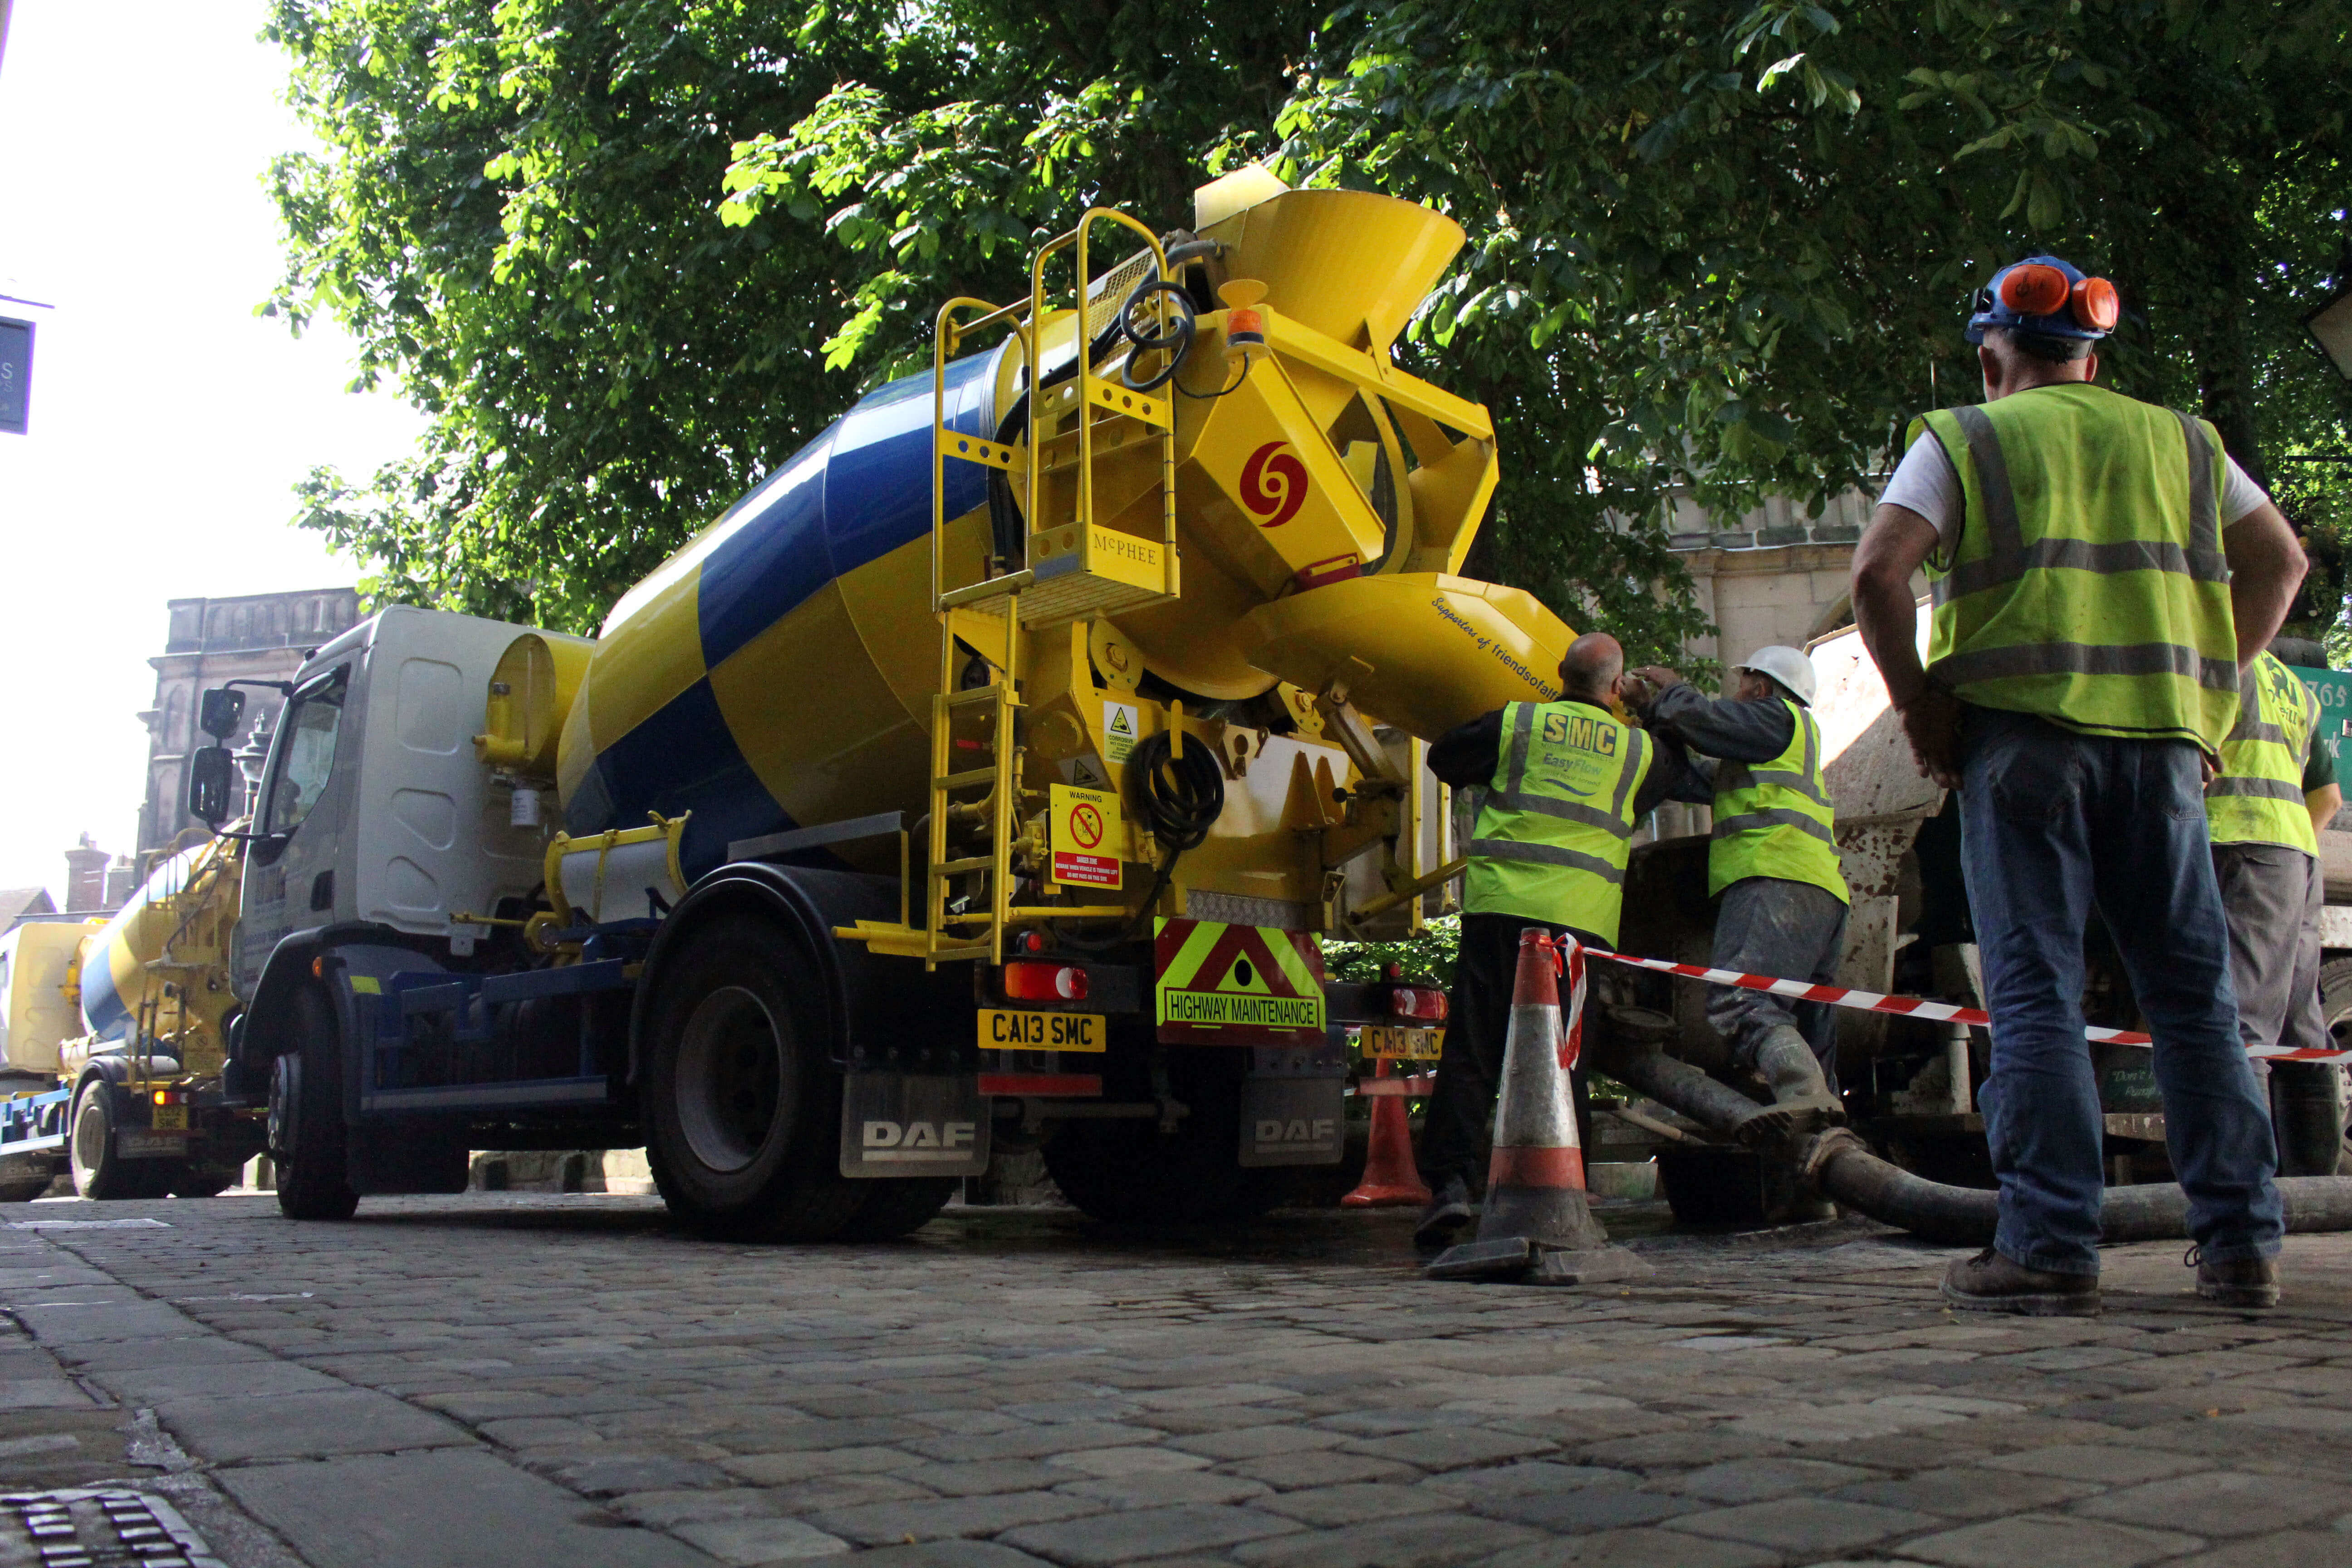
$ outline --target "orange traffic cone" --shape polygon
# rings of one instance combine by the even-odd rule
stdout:
[[[1606,1232],[1590,1211],[1570,1077],[1580,1046],[1583,973],[1581,957],[1571,939],[1555,940],[1540,927],[1523,930],[1499,1090],[1486,1195],[1476,1241],[1451,1247],[1427,1267],[1427,1278],[1486,1279],[1530,1277],[1541,1283],[1575,1284],[1647,1271],[1647,1267],[1621,1247],[1608,1246]],[[1565,1030],[1556,976],[1566,966],[1571,974],[1570,1017]]]
[[[1418,1174],[1412,1147],[1404,1095],[1381,1093],[1373,1098],[1367,1163],[1360,1184],[1339,1199],[1342,1208],[1423,1205],[1432,1202],[1432,1193]],[[1375,1064],[1375,1080],[1391,1079],[1391,1063],[1381,1058]]]

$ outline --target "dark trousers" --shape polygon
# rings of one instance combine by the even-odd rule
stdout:
[[[2223,910],[2210,849],[2198,753],[2189,743],[2089,737],[2021,713],[1971,709],[1964,732],[1962,860],[1980,946],[1991,1028],[1991,1070],[1980,1098],[2000,1194],[1996,1247],[2014,1262],[2053,1272],[2096,1275],[2103,1185],[2101,1104],[2084,1028],[2084,931],[2095,904],[2110,931],[2148,1026],[2172,1163],[2187,1196],[2191,1235],[2213,1261],[2275,1255],[2283,1226],[2268,1109],[2241,1042]]]
[[[1490,1151],[1495,1104],[1507,1041],[1521,932],[1532,926],[1559,936],[1572,929],[1516,915],[1471,913],[1462,917],[1459,953],[1449,999],[1447,1026],[1433,1093],[1427,1103],[1416,1159],[1422,1177],[1437,1192],[1448,1178],[1460,1177],[1474,1193],[1482,1186]],[[1609,947],[1589,933],[1572,932],[1582,944]],[[1576,1074],[1580,1122],[1582,1071]]]

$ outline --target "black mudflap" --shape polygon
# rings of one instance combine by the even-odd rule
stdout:
[[[1346,1066],[1344,1046],[1328,1043],[1315,1047],[1255,1047],[1252,1066],[1242,1089],[1238,1163],[1244,1167],[1339,1164],[1344,1152],[1344,1096]]]
[[[991,1121],[975,1076],[851,1071],[845,1079],[839,1170],[847,1178],[961,1177],[982,1175],[989,1164]]]

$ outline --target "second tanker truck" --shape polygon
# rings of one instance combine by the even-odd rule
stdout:
[[[1497,458],[1487,412],[1397,368],[1391,345],[1463,241],[1442,215],[1372,194],[1290,189],[1252,168],[1199,191],[1190,228],[1163,235],[1101,208],[1034,256],[1025,299],[945,306],[933,370],[872,393],[620,601],[593,642],[457,616],[392,607],[316,651],[293,681],[243,842],[221,1114],[265,1110],[282,1207],[297,1218],[348,1215],[364,1194],[459,1190],[471,1149],[643,1145],[667,1205],[698,1229],[793,1239],[890,1237],[922,1224],[1002,1141],[1034,1142],[1069,1199],[1107,1219],[1232,1217],[1273,1203],[1283,1166],[1339,1160],[1344,1023],[1434,1033],[1444,998],[1412,985],[1343,986],[1323,977],[1316,934],[1374,920],[1412,926],[1451,858],[1423,742],[1507,700],[1547,699],[1570,631],[1528,595],[1455,575],[1493,492]],[[191,805],[216,826],[232,816],[229,755],[211,747],[191,762]],[[215,732],[233,731],[236,692],[210,696]]]

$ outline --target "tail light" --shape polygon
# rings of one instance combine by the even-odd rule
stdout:
[[[1447,1017],[1447,997],[1444,992],[1432,988],[1398,986],[1391,989],[1390,995],[1390,1010],[1392,1016],[1432,1022],[1442,1022]]]
[[[1088,995],[1088,980],[1085,970],[1073,966],[1050,963],[1016,962],[1003,965],[1003,987],[1007,999],[1045,1001],[1082,1001]]]
[[[152,1091],[152,1103],[161,1106],[186,1103],[188,1097],[184,1091],[159,1089]]]

